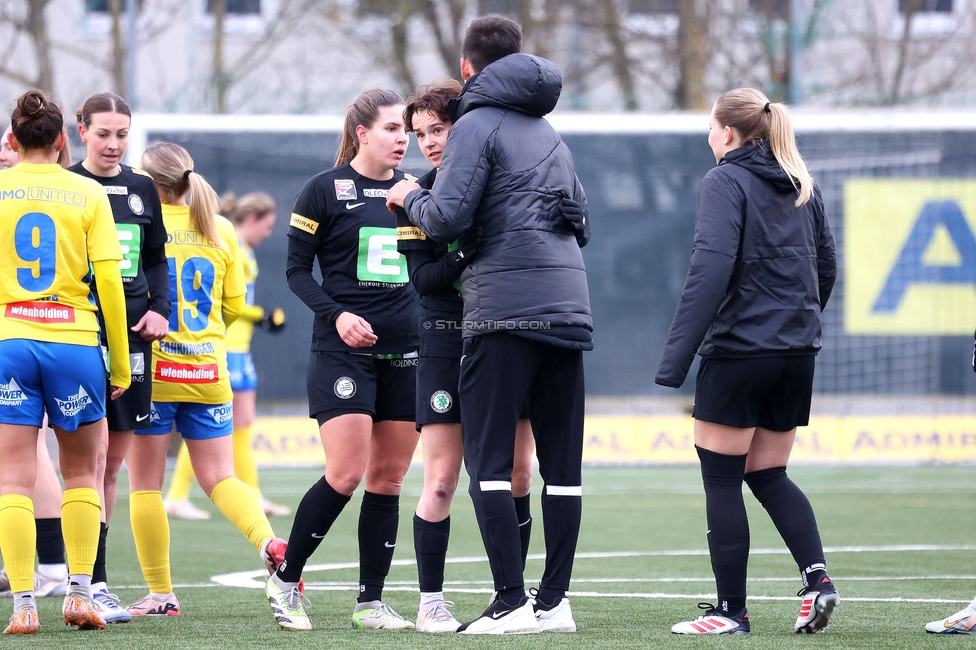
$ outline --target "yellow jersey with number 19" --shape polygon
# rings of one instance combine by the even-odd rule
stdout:
[[[121,260],[122,255],[107,194],[103,187],[96,182],[65,170],[56,164],[32,164],[22,162],[0,173],[0,268],[0,340],[20,339],[91,346],[97,346],[99,326],[96,316],[97,307],[90,297],[90,262]]]
[[[163,204],[162,213],[167,236],[166,253],[169,262],[170,292],[172,303],[169,332],[164,339],[153,344],[153,400],[160,402],[189,402],[209,404],[222,404],[232,400],[225,349],[225,328],[221,306],[225,299],[244,295],[246,291],[243,266],[235,229],[229,221],[220,216],[215,216],[217,232],[223,242],[213,242],[192,227],[188,207]]]

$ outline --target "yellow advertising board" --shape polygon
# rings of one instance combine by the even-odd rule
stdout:
[[[836,463],[949,462],[976,461],[976,416],[955,415],[951,416],[813,416],[809,426],[798,430],[791,461]],[[610,464],[656,463],[663,464],[686,464],[699,462],[694,447],[692,418],[683,416],[588,416],[585,425],[584,462]],[[304,417],[258,417],[254,427],[253,448],[258,464],[266,466],[324,466],[325,460],[315,421]],[[422,457],[419,446],[413,461],[420,462]]]
[[[945,179],[851,179],[845,185],[844,238],[845,291],[845,331],[849,334],[959,335],[972,334],[976,320],[976,207],[976,181]]]

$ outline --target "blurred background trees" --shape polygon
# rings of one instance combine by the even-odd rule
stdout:
[[[136,38],[130,39],[125,0],[0,0],[0,88],[11,98],[31,85],[43,88],[70,102],[106,88],[137,99],[140,109],[164,112],[299,113],[340,112],[356,94],[369,87],[386,86],[407,94],[419,84],[448,75],[457,77],[464,31],[471,18],[488,13],[508,14],[524,26],[525,50],[556,61],[565,75],[561,110],[622,111],[705,110],[722,90],[741,85],[757,86],[775,99],[815,106],[971,106],[976,83],[971,62],[976,54],[976,1],[967,0],[137,0]],[[134,53],[134,72],[125,72]]]

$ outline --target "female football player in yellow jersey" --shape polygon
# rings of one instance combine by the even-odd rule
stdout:
[[[97,542],[100,501],[96,487],[96,456],[105,426],[105,366],[98,345],[98,324],[95,305],[89,300],[91,269],[101,283],[110,357],[112,400],[124,393],[130,380],[121,277],[118,262],[122,257],[105,189],[56,165],[65,139],[61,109],[38,90],[22,94],[12,115],[12,147],[19,153],[20,163],[0,175],[0,257],[13,262],[0,266],[0,447],[5,451],[0,458],[0,546],[14,598],[14,613],[6,634],[33,634],[39,630],[33,578],[35,534],[32,497],[36,476],[37,435],[45,410],[59,440],[65,488],[61,515],[70,577],[63,609],[66,623],[84,629],[102,629],[105,624],[91,600],[91,576]]]
[[[64,557],[64,544],[61,529],[61,505],[63,498],[62,487],[47,447],[47,424],[45,419],[38,436],[37,455],[37,474],[34,489],[33,499],[37,534],[37,551],[38,567],[35,573],[35,597],[52,597],[64,595],[67,585],[67,569]],[[0,168],[6,169],[18,164],[18,153],[12,148],[8,137],[12,132],[8,125],[0,138]],[[9,579],[5,569],[0,569],[0,597],[11,596]],[[70,160],[69,146],[66,140],[65,146],[59,154],[59,164],[64,167],[63,160]]]
[[[233,405],[225,352],[225,328],[243,313],[246,289],[242,261],[233,226],[217,213],[217,195],[203,177],[193,171],[193,160],[181,146],[155,142],[143,153],[140,166],[152,177],[159,193],[166,232],[172,306],[167,337],[153,344],[152,366],[153,396],[149,428],[137,431],[127,458],[130,484],[130,517],[137,554],[151,593],[126,609],[134,616],[179,616],[180,608],[172,586],[169,558],[169,529],[161,492],[164,479],[169,434],[174,424],[186,442],[195,474],[210,499],[259,551],[269,571],[274,571],[284,555],[285,541],[276,537],[253,491],[234,476],[232,441]]]
[[[252,192],[237,198],[231,192],[222,197],[220,213],[234,224],[243,257],[245,280],[247,286],[246,305],[240,318],[228,327],[226,335],[227,356],[234,408],[234,429],[233,438],[235,475],[255,491],[267,516],[288,516],[291,512],[290,508],[264,499],[260,491],[257,469],[251,445],[252,426],[255,417],[257,377],[250,351],[250,346],[255,324],[274,335],[285,327],[285,316],[283,310],[276,308],[268,312],[254,303],[254,290],[258,269],[253,249],[270,235],[276,220],[274,199],[266,193]],[[193,475],[186,446],[182,444],[165,503],[168,516],[187,519],[210,519],[210,513],[195,506],[189,499]]]

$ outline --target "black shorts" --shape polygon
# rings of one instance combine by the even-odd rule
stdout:
[[[416,424],[418,431],[425,424],[460,424],[461,420],[458,396],[458,387],[460,371],[460,358],[432,357],[420,357],[417,372],[416,411]]]
[[[461,424],[461,417],[458,396],[458,390],[461,358],[425,357],[421,356],[418,363],[417,378],[416,427],[418,431],[426,424]],[[520,413],[520,419],[529,419],[528,400]]]
[[[739,428],[761,427],[773,431],[789,431],[798,426],[807,426],[809,418],[815,363],[815,356],[787,356],[783,355],[741,359],[719,358],[702,359],[697,377],[693,417],[699,420]]]
[[[111,400],[111,386],[107,385],[106,414],[109,431],[124,431],[144,429],[150,426],[150,414],[152,399],[152,379],[149,370],[151,366],[152,343],[145,341],[129,341],[131,377],[130,386],[122,396],[115,400]]]
[[[309,400],[309,415],[318,421],[319,425],[337,416],[353,413],[369,414],[375,422],[388,420],[403,421],[415,421],[415,405],[417,360],[416,353],[410,353],[399,358],[381,358],[389,355],[376,355],[360,354],[337,351],[312,351],[307,374],[307,388]]]

